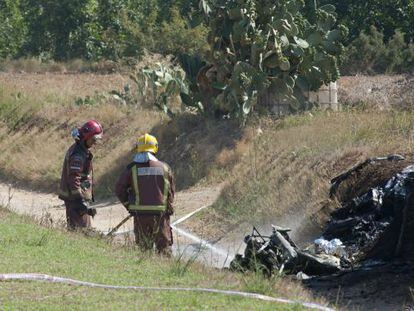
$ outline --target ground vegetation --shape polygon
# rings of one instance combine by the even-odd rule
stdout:
[[[131,240],[126,245],[120,246],[91,233],[68,233],[54,224],[52,229],[50,222],[41,219],[37,221],[11,213],[4,208],[0,208],[0,225],[1,237],[0,252],[2,256],[1,273],[38,273],[109,285],[125,285],[155,287],[207,287],[229,290],[251,291],[264,294],[278,295],[300,300],[311,297],[296,284],[283,281],[279,278],[269,279],[259,278],[253,274],[244,276],[233,274],[227,271],[216,271],[180,257],[173,259],[154,257],[154,254],[139,252]],[[197,309],[218,309],[229,308],[234,310],[259,308],[265,310],[301,310],[299,306],[256,301],[248,299],[243,299],[216,294],[201,294],[193,292],[112,290],[44,282],[39,283],[27,282],[0,282],[0,302],[6,309],[50,309],[61,308],[68,309],[87,308],[91,310],[98,310],[104,308],[116,309],[121,308],[156,309],[164,308],[183,309],[190,307]]]

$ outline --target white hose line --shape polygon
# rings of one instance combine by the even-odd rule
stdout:
[[[206,241],[188,232],[173,225],[171,225],[171,228],[179,234],[191,240],[200,245],[200,248],[207,248],[211,250],[212,252],[220,255],[225,257],[229,257],[229,252],[227,252],[214,246]]]
[[[205,205],[201,207],[188,214],[177,220],[171,224],[171,228],[179,234],[195,242],[196,243],[200,244],[200,248],[207,248],[211,250],[212,252],[217,254],[226,258],[226,262],[229,257],[233,257],[234,256],[229,256],[229,252],[227,252],[214,246],[208,242],[202,239],[197,236],[177,227],[178,224],[186,220],[191,217],[195,214],[208,207],[212,205]]]
[[[177,220],[171,224],[171,228],[179,234],[191,240],[196,243],[200,244],[200,248],[207,248],[211,250],[212,252],[220,255],[227,258],[229,257],[229,252],[227,252],[214,246],[208,242],[198,237],[197,236],[175,226],[178,224],[186,220],[191,217],[195,214],[204,209],[210,206],[211,205],[205,205],[201,207],[188,214]],[[134,231],[132,230],[122,230],[124,231],[119,231],[112,234],[114,236],[132,233]],[[107,234],[107,231],[106,233],[103,234]]]
[[[204,209],[210,206],[211,205],[205,205],[201,207],[188,214],[172,223],[172,226],[174,226],[186,220],[191,217],[195,214]]]
[[[210,206],[211,205],[205,205],[187,214],[181,218],[177,220],[171,224],[171,227],[175,227],[175,226],[191,217],[195,214],[204,209]],[[115,236],[118,235],[128,234],[133,232],[133,230],[129,229],[129,230],[117,231],[111,235]],[[107,235],[110,231],[111,230],[106,230],[108,231],[103,231],[103,234]]]
[[[298,304],[304,307],[324,311],[334,311],[333,309],[317,304],[290,300],[281,298],[276,298],[260,294],[236,291],[205,288],[194,288],[172,287],[154,287],[134,286],[130,286],[108,285],[96,283],[81,281],[73,279],[52,276],[44,274],[24,273],[25,274],[16,273],[11,274],[0,274],[0,281],[26,280],[27,281],[42,281],[54,283],[59,283],[92,287],[98,288],[113,289],[160,291],[174,291],[197,292],[215,293],[234,296],[238,296],[272,302],[276,302],[288,304]]]

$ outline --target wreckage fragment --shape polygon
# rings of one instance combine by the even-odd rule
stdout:
[[[284,272],[290,274],[302,272],[308,275],[316,275],[329,274],[363,265],[365,261],[378,259],[383,260],[390,260],[397,256],[404,256],[414,259],[414,185],[414,165],[399,155],[393,155],[386,157],[369,159],[355,166],[350,170],[332,179],[331,196],[336,196],[338,190],[350,179],[354,180],[357,188],[359,178],[367,185],[367,181],[371,182],[370,187],[363,194],[357,189],[341,189],[343,194],[338,196],[341,207],[333,211],[320,240],[315,241],[315,246],[303,250],[298,248],[288,235],[289,230],[273,226],[271,236],[263,236],[254,228],[252,234],[245,238],[246,248],[243,256],[237,255],[229,267],[234,270],[261,270],[268,274]],[[341,246],[332,252],[324,250],[320,245],[325,243],[333,243]],[[371,178],[373,170],[379,175]],[[353,197],[349,196],[350,192],[359,194]],[[377,172],[384,172],[382,176]]]
[[[299,272],[303,272],[309,275],[334,273],[340,270],[340,260],[336,257],[329,255],[320,255],[312,254],[304,250],[300,250],[289,237],[288,233],[291,229],[285,229],[272,225],[272,234],[269,236],[263,236],[254,228],[252,234],[245,237],[246,246],[244,256],[236,255],[235,259],[230,264],[230,269],[236,271],[259,270],[268,275],[275,273],[282,273],[295,274]]]
[[[347,201],[341,202],[341,208],[335,211],[331,214],[331,218],[322,236],[327,239],[338,238],[343,242],[346,250],[350,255],[350,259],[355,265],[367,259],[378,259],[389,260],[400,254],[402,249],[413,248],[407,244],[403,248],[404,238],[404,230],[409,219],[409,215],[413,215],[412,195],[414,191],[414,165],[409,165],[393,175],[390,179],[385,182],[372,187],[369,191],[359,196]],[[333,179],[333,186],[338,187],[340,178]],[[390,164],[384,161],[383,165]],[[344,174],[350,176],[348,172]],[[363,171],[358,174],[363,175]],[[331,194],[336,192],[331,190]]]

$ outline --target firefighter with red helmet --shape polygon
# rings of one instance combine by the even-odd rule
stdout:
[[[157,140],[153,135],[145,134],[138,138],[136,146],[136,154],[132,163],[129,164],[120,176],[117,183],[115,191],[118,198],[134,218],[134,230],[136,242],[143,250],[152,250],[154,243],[159,253],[166,255],[171,255],[171,247],[173,243],[170,222],[170,216],[174,213],[173,203],[175,188],[174,180],[172,172],[169,166],[165,163],[158,160],[155,156],[158,151],[158,144]]]
[[[96,214],[96,209],[88,206],[94,200],[93,191],[93,173],[92,162],[93,156],[90,150],[102,137],[103,133],[103,129],[100,123],[95,120],[89,120],[81,127],[72,129],[72,136],[76,141],[68,150],[65,156],[62,172],[59,193],[59,198],[65,201],[67,223],[69,229],[84,228],[89,228],[91,225],[91,215],[93,218]]]

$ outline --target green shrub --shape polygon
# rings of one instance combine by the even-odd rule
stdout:
[[[372,74],[376,72],[384,72],[386,68],[386,47],[383,34],[377,30],[373,25],[368,32],[362,31],[356,40],[354,40],[347,48],[346,59],[342,67],[344,73],[348,74],[359,73],[357,72]]]
[[[187,21],[181,16],[177,8],[171,8],[171,20],[162,24],[160,28],[160,35],[156,43],[156,50],[163,54],[172,54],[176,55],[185,53],[186,54],[196,54],[207,50],[207,29],[202,25],[192,28],[189,26]]]
[[[366,74],[380,74],[385,73],[389,74],[409,72],[414,67],[414,47],[413,43],[406,43],[404,39],[405,34],[399,30],[396,30],[395,33],[387,43],[383,34],[372,25],[369,32],[362,31],[356,39],[347,47],[345,59],[341,69],[343,74],[355,74],[359,73]]]

